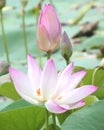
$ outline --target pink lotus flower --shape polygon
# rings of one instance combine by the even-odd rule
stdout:
[[[53,51],[57,48],[60,41],[61,33],[61,25],[58,18],[56,13],[54,9],[51,4],[47,4],[49,5],[45,5],[40,15],[39,21],[38,22],[37,37],[37,44],[41,50],[48,52],[52,52]]]
[[[53,113],[62,113],[67,111],[68,110],[80,107],[84,105],[85,104],[83,100],[81,100],[98,89],[97,88],[96,86],[88,85],[83,86],[78,88],[76,88],[79,83],[85,75],[86,73],[84,70],[73,74],[72,72],[74,63],[73,62],[69,64],[66,68],[59,73],[58,74],[53,60],[51,59],[48,60],[45,65],[43,71],[40,68],[37,64],[35,60],[32,56],[29,55],[28,58],[28,73],[27,75],[24,73],[20,71],[10,67],[9,70],[10,74],[15,86],[15,88],[21,97],[25,100],[33,104],[40,105],[45,105],[45,106],[48,110],[49,111]]]

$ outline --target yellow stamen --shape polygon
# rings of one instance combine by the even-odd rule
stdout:
[[[59,98],[58,96],[58,100],[59,100],[63,97],[61,95]]]
[[[39,87],[36,91],[37,95],[40,96],[41,95],[40,90],[40,89]]]

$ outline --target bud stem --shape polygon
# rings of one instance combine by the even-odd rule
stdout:
[[[39,64],[42,69],[42,50],[41,52],[40,48],[38,48],[38,55],[39,59],[38,57],[39,61]]]
[[[4,47],[6,55],[7,62],[10,63],[9,56],[8,48],[7,43],[7,41],[4,29],[3,18],[2,9],[0,9],[0,15],[1,25],[2,35]]]
[[[50,59],[51,53],[49,52],[47,52],[47,60]]]
[[[25,50],[26,56],[26,58],[27,60],[28,50],[27,37],[26,31],[25,20],[25,10],[26,9],[22,8],[22,22],[23,30],[24,42]]]
[[[66,65],[68,65],[70,60],[69,59],[65,59],[66,63]]]
[[[94,69],[92,76],[92,85],[94,85],[95,77],[96,72],[101,68],[98,67]]]

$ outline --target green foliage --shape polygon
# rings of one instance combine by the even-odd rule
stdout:
[[[96,35],[92,36],[92,37],[87,39],[87,40],[83,42],[79,49],[89,49],[94,48],[92,49],[96,48],[94,49],[101,47],[103,44],[104,46],[104,36],[102,35]]]
[[[99,101],[82,109],[70,115],[65,121],[62,125],[62,130],[69,130],[67,129],[74,130],[103,130],[104,128],[104,115],[103,117],[104,113],[104,100],[100,100],[102,101]]]
[[[16,100],[20,99],[20,97],[16,91],[13,84],[14,83],[8,82],[3,84],[0,86],[0,95],[5,96],[14,100]]]
[[[4,109],[0,112],[0,129],[3,130],[40,130],[40,129],[44,123],[45,117],[45,112],[44,108],[32,105],[28,103],[23,100],[19,100],[21,101],[17,101],[11,104]]]
[[[0,111],[12,103],[14,102],[11,100],[7,100],[9,101],[0,102]]]
[[[102,69],[100,70],[98,70],[95,75],[94,85],[98,86],[98,90],[93,94],[95,95],[99,98],[104,98],[104,70]],[[83,80],[83,83],[86,84],[92,84],[92,74],[94,70],[95,69],[91,70],[92,69],[88,70],[86,75]]]

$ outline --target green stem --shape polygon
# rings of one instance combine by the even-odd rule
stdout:
[[[38,51],[39,63],[39,64],[42,69],[42,52],[38,47]]]
[[[28,53],[28,49],[27,36],[26,31],[25,18],[25,10],[26,9],[22,8],[22,22],[23,30],[24,42],[25,49],[26,55],[26,60],[27,58]]]
[[[56,116],[53,112],[52,114],[53,124],[53,130],[56,130]]]
[[[66,63],[67,66],[69,63],[69,59],[65,59]]]
[[[99,67],[98,67],[94,69],[92,76],[92,85],[94,85],[95,77],[96,72],[99,70]]]
[[[6,55],[7,62],[10,63],[9,56],[8,48],[7,43],[6,37],[4,29],[3,18],[2,9],[0,9],[0,13],[1,19],[0,17],[1,23],[1,27],[3,40],[4,41],[3,44],[4,42],[4,47]]]
[[[47,60],[50,59],[51,53],[52,52],[47,52]]]
[[[48,125],[49,124],[48,119],[48,110],[46,108],[46,130],[49,130]]]
[[[53,5],[53,0],[49,0],[52,5]]]

